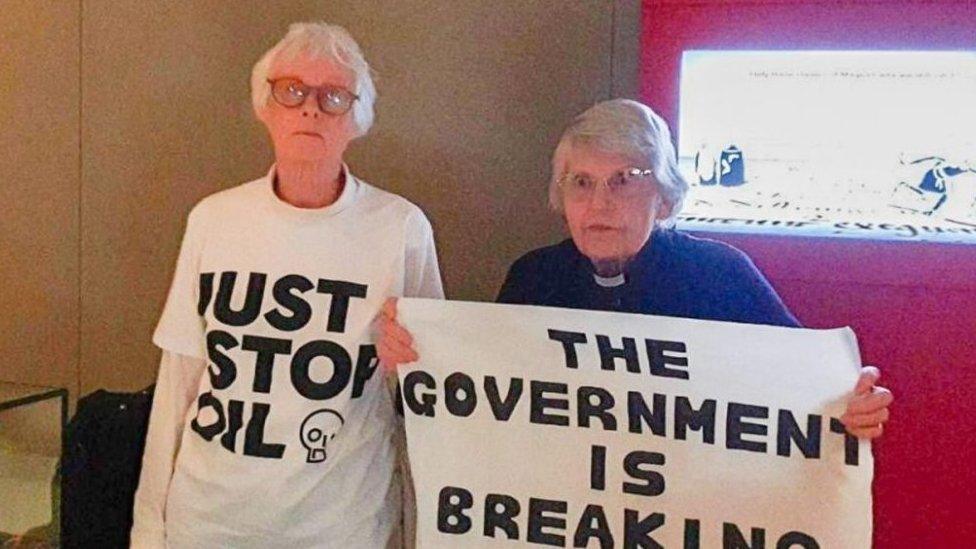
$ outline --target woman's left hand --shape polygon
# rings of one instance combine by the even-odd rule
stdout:
[[[889,406],[893,401],[893,395],[889,390],[876,384],[881,375],[877,367],[867,366],[861,369],[861,374],[854,388],[854,395],[849,401],[845,413],[839,418],[849,433],[859,438],[866,439],[873,439],[883,434],[884,424],[889,418]]]

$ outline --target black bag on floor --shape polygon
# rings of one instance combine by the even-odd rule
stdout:
[[[83,397],[78,403],[77,412],[67,426],[60,468],[61,478],[61,546],[67,548],[124,548],[129,546],[129,534],[133,520],[132,511],[135,491],[138,485],[154,387],[150,387],[137,393],[114,393],[100,390]]]

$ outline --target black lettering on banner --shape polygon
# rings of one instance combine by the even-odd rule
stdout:
[[[291,381],[297,391],[303,396],[311,400],[326,400],[335,397],[346,387],[349,382],[352,371],[351,358],[345,349],[332,341],[322,340],[316,340],[305,344],[294,353],[291,366]],[[310,369],[312,360],[318,357],[324,357],[330,359],[333,365],[332,374],[329,380],[323,383],[314,382],[310,376]]]
[[[804,549],[821,549],[818,543],[813,537],[801,532],[791,531],[781,537],[777,543],[776,549],[790,549],[796,546],[798,546]]]
[[[603,506],[591,504],[586,506],[583,512],[574,535],[574,548],[583,548],[587,547],[591,538],[596,538],[599,542],[600,549],[612,549],[614,545],[614,541],[605,514]]]
[[[222,446],[231,452],[235,452],[237,434],[243,425],[243,414],[244,402],[237,400],[229,400],[227,408],[227,429],[220,438],[220,442]]]
[[[679,366],[683,368],[687,368],[688,364],[687,358],[683,356],[673,356],[664,353],[687,353],[686,344],[682,342],[665,341],[646,339],[645,344],[650,364],[651,374],[661,377],[668,377],[680,379],[689,379],[689,373],[686,369],[682,370],[672,368],[668,368],[668,365]]]
[[[300,275],[292,274],[283,277],[276,281],[272,290],[275,301],[281,306],[265,314],[265,318],[271,326],[282,331],[296,331],[307,325],[311,318],[312,310],[308,302],[301,297],[297,296],[293,293],[296,289],[299,294],[304,294],[316,286],[308,279]],[[282,312],[281,308],[290,313],[290,315],[286,315]]]
[[[327,328],[328,332],[344,332],[348,311],[350,298],[366,298],[368,286],[350,282],[334,280],[320,279],[318,283],[317,292],[323,294],[329,294],[333,296],[330,304]]]
[[[375,372],[378,366],[379,361],[377,357],[376,349],[375,345],[369,344],[365,345],[360,345],[353,380],[353,388],[351,398],[359,398],[363,393],[366,384]]]
[[[714,445],[715,435],[716,400],[711,399],[704,400],[700,409],[696,410],[692,407],[688,398],[679,396],[675,398],[675,440],[686,440],[688,428],[695,431],[703,430],[703,442]]]
[[[628,395],[628,406],[629,432],[637,434],[643,434],[642,424],[646,424],[654,435],[662,437],[666,436],[666,395],[656,393],[652,395],[653,402],[652,409],[648,409],[644,396],[640,392],[630,391]]]
[[[753,435],[766,436],[768,431],[767,425],[743,421],[743,418],[755,418],[766,419],[769,415],[769,409],[766,407],[730,402],[727,407],[726,430],[726,448],[736,450],[743,450],[762,453],[766,451],[766,443],[742,439],[744,435]]]
[[[201,436],[205,440],[209,442],[226,428],[226,419],[221,402],[210,392],[205,392],[198,397],[197,406],[197,415],[191,423],[191,428]],[[203,426],[199,421],[201,413],[205,408],[211,408],[218,417],[211,425]]]
[[[439,494],[437,527],[440,532],[448,534],[464,534],[470,530],[473,521],[463,512],[473,506],[473,498],[471,493],[463,488],[446,487],[441,490]]]
[[[591,418],[596,418],[600,420],[604,430],[611,431],[617,430],[616,418],[609,411],[615,406],[614,398],[610,392],[600,387],[582,386],[577,389],[577,416],[579,427],[589,428]],[[591,397],[596,397],[595,404]]]
[[[645,481],[641,483],[623,482],[623,491],[628,494],[648,496],[659,496],[665,491],[665,479],[661,473],[651,470],[642,469],[641,465],[665,465],[665,456],[659,452],[633,451],[624,456],[624,470],[631,479]]]
[[[615,361],[622,358],[625,362],[627,372],[638,373],[640,370],[636,342],[632,337],[622,337],[622,348],[615,348],[610,341],[609,337],[605,335],[596,335],[596,339],[601,360],[601,369],[608,371],[615,371]]]
[[[549,329],[548,332],[549,339],[560,342],[564,350],[566,367],[575,369],[579,367],[576,345],[586,343],[587,339],[586,335],[582,333]]]
[[[257,352],[252,391],[259,393],[270,393],[275,355],[290,355],[292,348],[292,341],[283,339],[244,335],[242,343],[242,349]]]
[[[199,292],[197,310],[199,316],[203,316],[213,297],[213,286],[215,273],[201,273],[199,277]]]
[[[737,525],[730,523],[723,523],[723,549],[765,549],[765,530],[761,528],[751,528],[750,541],[746,541],[743,534],[740,530]]]
[[[568,399],[545,398],[544,393],[557,393],[563,395],[567,395],[568,389],[567,384],[532,380],[530,384],[530,423],[563,426],[569,426],[568,416],[550,414],[546,412],[547,408],[558,410],[568,410],[569,406]]]
[[[208,370],[212,387],[217,390],[225,389],[231,385],[236,378],[236,366],[233,360],[220,350],[230,350],[238,346],[237,340],[229,333],[219,330],[213,330],[206,334],[208,355],[211,363]]]
[[[527,536],[527,542],[561,547],[565,545],[565,536],[558,534],[544,532],[543,529],[548,528],[557,529],[561,531],[566,529],[566,521],[564,517],[547,515],[546,513],[565,515],[567,511],[567,502],[542,499],[530,498],[529,505]]]
[[[606,456],[607,450],[606,446],[594,445],[591,448],[591,468],[590,483],[591,489],[604,491],[606,483]]]
[[[791,442],[795,443],[798,448],[805,458],[811,458],[815,459],[820,457],[822,418],[818,415],[808,414],[806,436],[801,430],[793,414],[788,410],[779,410],[777,429],[777,455],[789,458],[791,454]]]
[[[519,528],[514,519],[520,512],[520,504],[516,499],[508,495],[488,494],[485,500],[485,507],[484,536],[494,538],[496,529],[501,529],[508,539],[519,539]]]
[[[470,416],[474,411],[476,406],[477,400],[474,383],[470,376],[460,372],[455,372],[447,377],[444,382],[445,392],[445,405],[450,413],[455,416],[464,417]],[[463,393],[464,397],[459,397],[457,393]]]
[[[270,411],[270,405],[265,403],[252,403],[252,409],[251,416],[246,428],[244,447],[244,455],[265,458],[280,459],[284,452],[286,446],[283,444],[273,444],[265,443],[263,439],[264,435],[265,424]]]
[[[408,408],[416,415],[420,416],[435,417],[436,391],[436,386],[434,378],[427,372],[420,370],[416,370],[406,374],[404,379],[403,394],[404,400]],[[419,384],[425,387],[429,390],[422,394],[419,400],[416,389]]]
[[[684,538],[684,549],[700,549],[700,520],[696,519],[685,519]]]
[[[221,274],[214,310],[215,317],[219,322],[231,326],[245,326],[254,322],[259,314],[263,298],[267,275],[263,273],[250,273],[244,307],[239,310],[235,311],[231,304],[233,293],[238,273],[230,271]]]
[[[504,399],[501,398],[497,379],[493,376],[487,376],[485,379],[485,393],[495,418],[500,421],[508,421],[513,413],[523,391],[523,380],[520,378],[511,378],[508,391]]]
[[[843,434],[845,441],[845,465],[857,466],[859,462],[859,443],[858,439],[849,433],[839,419],[835,418],[830,418],[830,429],[832,433],[839,434]]]
[[[629,509],[625,509],[625,540],[624,547],[627,549],[663,549],[663,546],[651,537],[650,533],[665,523],[665,516],[660,513],[653,513],[641,519],[637,511]]]

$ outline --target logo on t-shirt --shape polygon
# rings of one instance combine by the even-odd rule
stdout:
[[[208,322],[206,340],[209,361],[208,372],[212,390],[199,395],[197,414],[190,428],[208,442],[218,441],[228,451],[246,456],[281,459],[287,447],[285,442],[266,440],[266,424],[274,412],[273,405],[294,409],[294,402],[287,405],[273,403],[270,398],[272,386],[289,383],[297,398],[314,403],[336,398],[350,386],[352,400],[361,397],[378,364],[375,346],[370,344],[359,345],[355,353],[326,336],[298,345],[289,335],[308,326],[312,319],[316,293],[330,296],[327,318],[321,331],[323,335],[344,333],[351,304],[367,296],[367,285],[352,282],[326,279],[313,280],[297,274],[284,275],[270,285],[266,273],[249,273],[243,306],[235,309],[231,303],[238,272],[200,274],[198,312],[202,317],[210,308],[213,322]],[[339,412],[324,407],[305,417],[294,429],[307,452],[307,463],[322,463],[328,458],[329,450],[345,421]],[[219,398],[220,392],[241,383],[249,385],[250,400]],[[313,365],[324,361],[332,366],[326,380],[313,375]],[[272,292],[274,306],[261,314],[266,288]],[[250,328],[247,333],[231,333],[230,328]],[[214,293],[214,282],[220,282]]]
[[[344,419],[338,412],[328,409],[323,409],[312,413],[302,423],[300,436],[302,443],[308,452],[307,463],[322,463],[328,458],[328,442],[334,439],[339,430],[344,424]]]

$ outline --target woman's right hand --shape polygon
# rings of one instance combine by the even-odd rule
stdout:
[[[419,357],[413,346],[413,339],[410,333],[396,321],[396,298],[387,298],[378,317],[379,327],[379,337],[377,343],[377,353],[381,364],[385,371],[389,373],[395,372],[398,365],[416,361]]]

